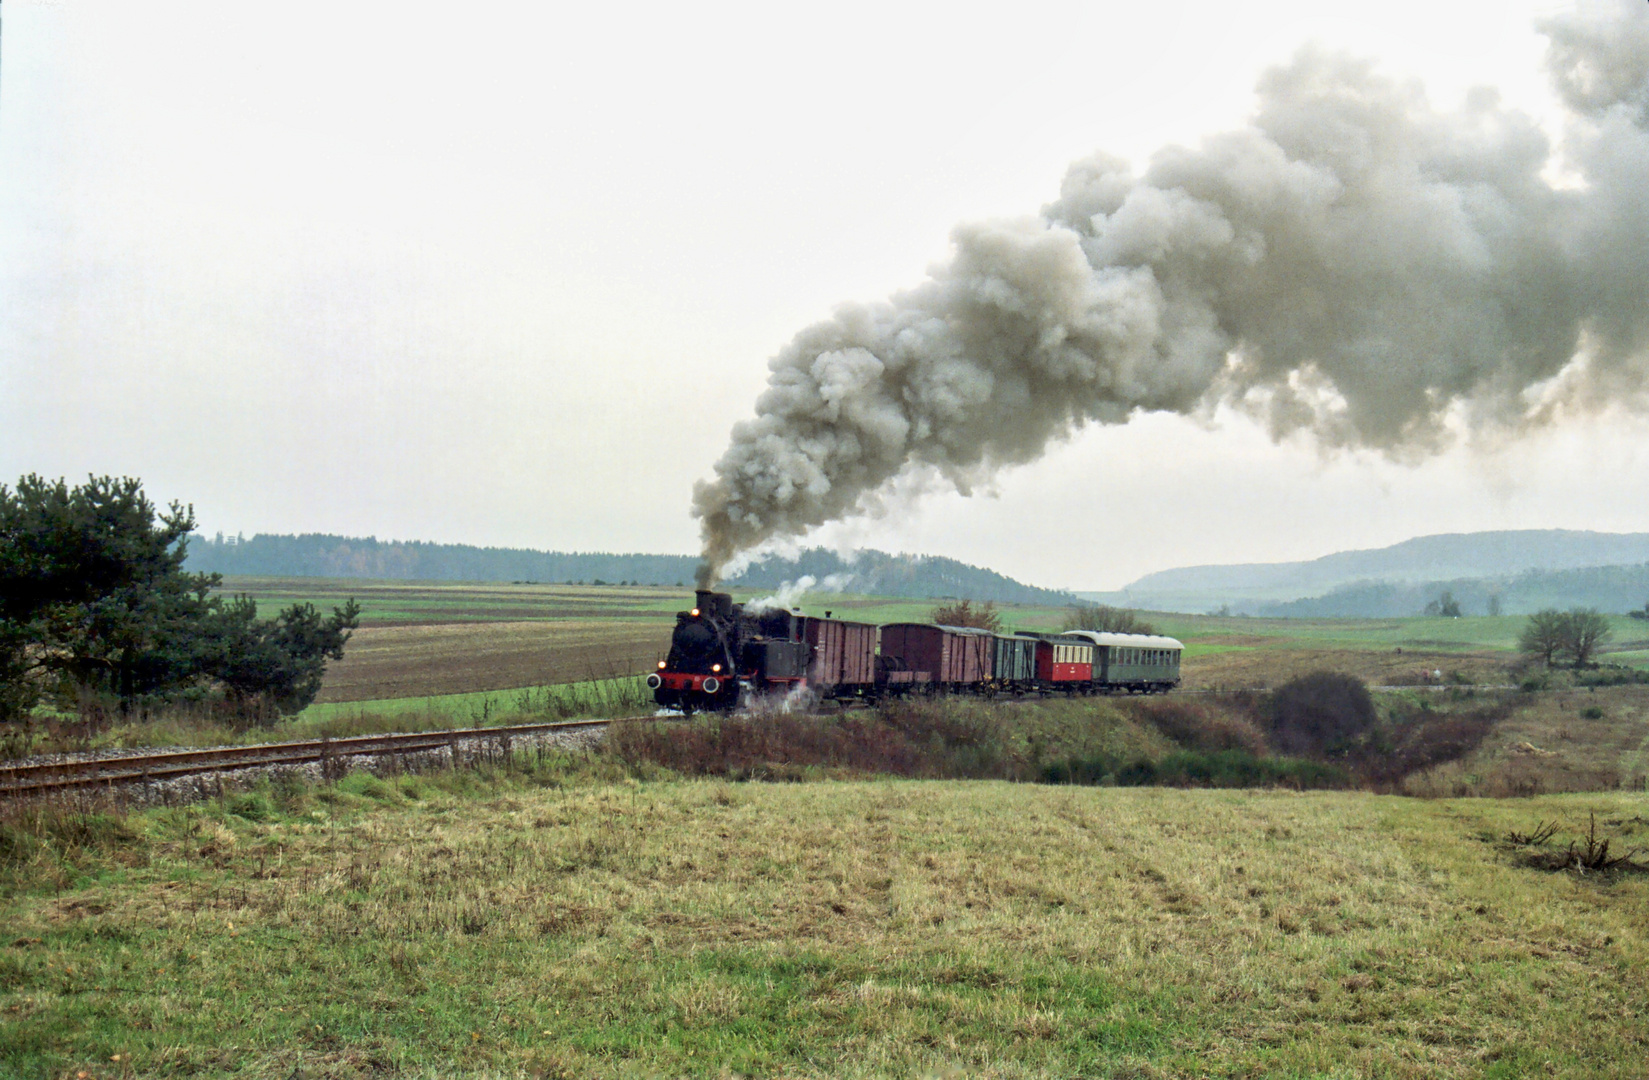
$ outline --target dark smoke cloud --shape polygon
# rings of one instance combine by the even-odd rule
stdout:
[[[1368,61],[1310,49],[1262,77],[1251,127],[1157,154],[1142,177],[1105,155],[1074,164],[1056,200],[1033,219],[964,225],[953,232],[954,257],[919,286],[878,304],[851,304],[799,334],[770,364],[769,385],[693,501],[704,532],[706,584],[739,553],[872,507],[894,478],[930,468],[963,491],[1001,467],[1031,461],[1087,423],[1124,423],[1140,409],[1195,414],[1228,402],[1261,418],[1275,438],[1304,430],[1326,447],[1364,447],[1412,461],[1447,444],[1451,415],[1475,430],[1516,430],[1570,407],[1644,397],[1649,355],[1649,4],[1620,1],[1545,22],[1550,73],[1569,114],[1563,157],[1581,181],[1555,184],[1545,177],[1553,149],[1534,121],[1478,89],[1456,113],[1433,110],[1418,86],[1379,75]]]

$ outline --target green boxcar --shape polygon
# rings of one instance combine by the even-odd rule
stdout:
[[[1035,638],[997,634],[995,638],[995,654],[994,677],[1000,683],[1009,685],[1029,683],[1035,676]]]

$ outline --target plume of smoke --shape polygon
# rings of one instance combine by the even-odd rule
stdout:
[[[841,592],[853,581],[853,575],[849,573],[829,574],[821,580],[811,575],[804,575],[792,581],[782,582],[774,594],[750,602],[745,605],[747,611],[754,613],[775,609],[789,610],[795,607],[806,594],[817,589],[827,592]]]
[[[1034,218],[963,225],[953,232],[954,256],[919,286],[876,304],[851,304],[801,333],[774,359],[753,420],[739,423],[711,481],[695,486],[694,514],[702,519],[705,584],[738,552],[871,508],[895,478],[928,469],[963,491],[1001,467],[1030,461],[1087,423],[1122,423],[1140,409],[1192,414],[1229,402],[1262,420],[1275,438],[1306,431],[1324,448],[1361,447],[1413,461],[1447,444],[1451,414],[1475,429],[1515,430],[1568,408],[1644,396],[1649,317],[1649,4],[1619,0],[1546,21],[1549,71],[1570,114],[1563,150],[1583,184],[1556,186],[1544,177],[1553,149],[1536,123],[1478,89],[1458,112],[1435,111],[1418,86],[1380,76],[1370,62],[1308,48],[1261,78],[1252,125],[1189,148],[1164,148],[1140,177],[1106,155],[1073,164],[1055,201]]]
[[[816,585],[816,579],[811,575],[804,575],[792,581],[782,582],[774,594],[751,601],[745,605],[746,612],[758,613],[774,609],[788,610],[796,606],[802,597]]]

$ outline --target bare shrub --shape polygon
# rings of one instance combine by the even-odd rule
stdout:
[[[998,632],[1002,629],[1001,615],[992,601],[975,605],[971,600],[964,599],[957,602],[936,606],[931,613],[931,621],[937,625],[975,628]]]
[[[1353,749],[1357,741],[1375,727],[1378,715],[1365,682],[1349,674],[1320,671],[1290,681],[1273,692],[1269,712],[1271,739],[1278,751],[1292,755],[1315,756],[1343,756]]]
[[[1570,869],[1583,871],[1633,870],[1638,871],[1649,870],[1649,866],[1633,861],[1640,849],[1631,849],[1622,854],[1610,855],[1611,838],[1599,835],[1595,812],[1591,812],[1588,831],[1578,839],[1570,842],[1566,849],[1560,852],[1537,852],[1526,857],[1525,862],[1531,866],[1554,871]]]
[[[1556,821],[1550,822],[1537,822],[1533,829],[1527,832],[1521,832],[1517,830],[1509,830],[1505,837],[1506,842],[1515,846],[1530,847],[1539,847],[1547,843],[1555,834],[1558,827]]]
[[[1134,610],[1104,605],[1089,605],[1083,604],[1069,607],[1061,628],[1066,631],[1079,630],[1089,631],[1142,634],[1152,634],[1156,632],[1152,624],[1141,619]]]

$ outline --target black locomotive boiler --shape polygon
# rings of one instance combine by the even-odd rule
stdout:
[[[699,589],[694,609],[678,613],[669,655],[647,679],[658,704],[686,712],[732,709],[752,694],[781,693],[804,687],[821,696],[854,696],[874,688],[876,626],[812,617],[776,606],[754,607],[734,603],[729,594]]]

